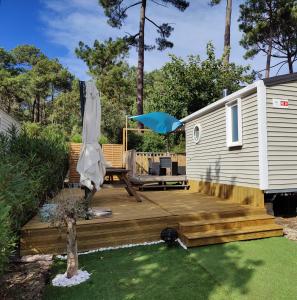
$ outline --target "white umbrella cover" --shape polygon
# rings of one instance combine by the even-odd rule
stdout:
[[[100,100],[98,91],[94,82],[89,80],[86,84],[86,98],[84,114],[83,119],[83,137],[82,135],[83,144],[81,149],[80,154],[79,160],[77,166],[77,170],[80,174],[80,183],[85,186],[91,190],[94,188],[92,182],[94,183],[96,190],[99,190],[101,185],[103,184],[105,173],[106,175],[106,162],[104,158],[103,153],[98,141],[100,136],[101,110]]]

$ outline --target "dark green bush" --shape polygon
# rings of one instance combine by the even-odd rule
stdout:
[[[35,124],[30,124],[26,123],[18,135],[14,129],[8,135],[0,134],[0,239],[0,274],[3,269],[7,256],[13,248],[13,243],[21,226],[25,223],[36,213],[39,206],[46,198],[54,195],[62,186],[68,167],[68,146],[63,132],[59,126],[51,125],[45,127]]]
[[[72,137],[71,135],[70,141],[74,143],[82,143],[82,135],[78,133],[74,134]]]
[[[147,152],[163,152],[167,151],[167,144],[166,137],[162,135],[152,132],[148,132],[144,134],[143,133],[143,138],[142,151]]]

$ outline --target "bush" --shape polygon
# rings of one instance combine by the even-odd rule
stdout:
[[[143,136],[142,151],[147,152],[162,152],[167,151],[166,141],[166,137],[156,133],[150,132],[143,134]]]
[[[73,135],[70,140],[72,141],[70,142],[77,143],[82,143],[82,138],[81,134],[77,133]]]
[[[13,232],[11,231],[11,227],[9,215],[9,207],[0,202],[0,274],[4,271],[4,267],[8,261],[8,258],[10,254],[14,247],[15,236]]]
[[[45,127],[35,124],[26,123],[18,135],[14,129],[8,135],[0,134],[0,236],[1,240],[0,245],[0,274],[3,269],[4,264],[7,259],[7,255],[11,252],[15,238],[20,228],[36,213],[39,206],[46,198],[54,195],[62,186],[68,167],[68,147],[64,133],[58,125],[50,125]]]

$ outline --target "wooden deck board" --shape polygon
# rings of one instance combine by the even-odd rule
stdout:
[[[164,183],[167,182],[186,182],[187,180],[187,176],[185,175],[178,175],[166,176],[148,175],[137,175],[139,176],[134,176],[130,178],[131,182],[135,184],[142,184],[160,182]]]
[[[166,227],[170,227],[179,228],[179,223],[183,222],[205,220],[217,220],[234,217],[254,216],[266,214],[265,209],[243,205],[190,191],[159,191],[139,192],[143,202],[136,202],[134,198],[128,195],[126,191],[122,188],[104,188],[96,193],[90,205],[95,208],[110,208],[113,214],[109,217],[95,218],[91,220],[80,220],[77,222],[78,244],[79,250],[84,251],[102,247],[141,242],[147,241],[158,240],[162,229]],[[35,216],[32,220],[27,223],[22,229],[21,246],[21,254],[46,253],[61,253],[65,252],[65,230],[60,230],[51,226],[52,225],[40,221],[39,216]],[[71,192],[83,196],[81,189],[65,189],[62,193],[67,193]]]

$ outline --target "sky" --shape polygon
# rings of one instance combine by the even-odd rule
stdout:
[[[48,57],[56,58],[82,81],[89,78],[86,64],[76,57],[74,51],[80,40],[91,46],[95,40],[104,41],[110,37],[114,38],[137,32],[139,21],[139,7],[129,9],[128,17],[122,29],[116,29],[109,26],[103,10],[98,4],[98,0],[0,0],[0,47],[9,50],[21,44],[33,44],[42,50]],[[205,59],[206,45],[208,41],[212,41],[216,49],[216,54],[221,56],[223,49],[223,42],[225,15],[225,1],[214,7],[208,5],[209,0],[192,0],[189,7],[185,12],[181,12],[171,6],[162,7],[149,1],[147,16],[157,23],[171,23],[175,29],[170,38],[174,44],[174,48],[161,52],[156,50],[145,53],[145,70],[150,71],[160,67],[170,60],[169,53],[184,58],[190,55],[199,55]],[[245,51],[239,44],[241,33],[238,28],[239,5],[243,0],[234,0],[231,30],[231,61],[243,65],[249,65],[257,71],[265,68],[265,56],[260,55],[249,61],[242,59]],[[146,43],[151,44],[157,36],[155,28],[148,23],[146,29]],[[136,50],[132,48],[128,60],[131,65],[137,65],[137,55]],[[133,3],[133,0],[124,0],[128,3]]]

